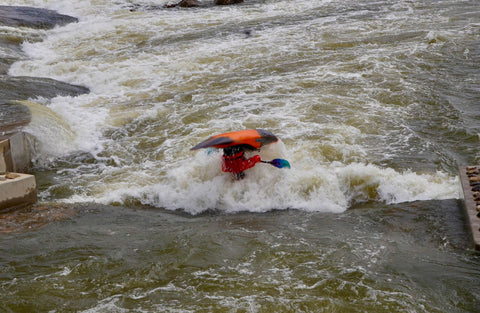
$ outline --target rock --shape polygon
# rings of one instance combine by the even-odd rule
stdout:
[[[204,6],[200,1],[196,0],[183,0],[179,2],[178,3],[169,5],[165,5],[166,8],[181,7],[197,7]],[[241,3],[245,2],[242,0],[214,0],[214,4],[217,5],[227,5]]]
[[[64,96],[75,96],[89,92],[88,88],[83,86],[73,85],[48,78],[42,78],[23,76],[18,76],[14,77],[8,76],[0,76],[0,99],[5,102],[11,100],[25,100],[36,97],[52,98],[59,95]]]
[[[202,3],[196,0],[183,0],[178,3],[170,5],[166,5],[165,7],[167,8],[171,8],[179,6],[180,7],[197,7],[202,6]]]
[[[66,15],[60,14],[52,10],[31,7],[17,6],[0,6],[0,25],[15,27],[27,27],[41,29],[51,29],[58,25],[61,26],[65,25],[69,23],[78,22],[77,18]]]
[[[63,204],[50,203],[46,204],[36,204],[23,207],[13,211],[0,212],[0,234],[30,231],[46,226],[50,223],[65,220],[77,214],[78,209],[75,207]]]
[[[64,96],[77,96],[83,94],[88,93],[89,89],[83,86],[74,85],[47,78],[28,77],[26,76],[13,77],[4,75],[0,75],[0,135],[7,133],[11,133],[30,123],[31,117],[30,110],[26,106],[16,103],[9,103],[15,100],[26,100],[39,97],[48,98],[52,98],[59,95]]]
[[[196,7],[201,5],[201,3],[199,1],[195,0],[182,0],[179,4],[178,2],[178,6],[183,7]]]
[[[478,192],[473,192],[473,197],[475,201],[480,201],[480,192],[476,191]]]
[[[31,120],[31,115],[30,111],[28,107],[22,104],[14,103],[6,103],[4,104],[0,103],[0,143],[2,140],[2,136],[6,134],[12,133],[16,131],[29,124]]]
[[[242,3],[245,1],[242,0],[215,0],[214,3],[216,5],[226,5]]]

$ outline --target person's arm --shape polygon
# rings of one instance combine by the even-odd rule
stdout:
[[[222,155],[222,171],[225,172],[239,173],[244,171],[255,166],[255,164],[261,162],[261,159],[259,155],[256,155],[248,159],[244,159],[243,154],[232,156],[228,156]]]
[[[256,155],[248,159],[245,159],[242,164],[242,171],[243,171],[250,168],[254,167],[256,164],[261,162],[261,157],[258,155]]]

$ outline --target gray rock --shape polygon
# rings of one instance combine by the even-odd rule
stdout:
[[[30,111],[28,107],[24,105],[15,103],[15,104],[6,103],[2,105],[0,102],[0,138],[4,135],[15,132],[19,130],[24,126],[28,125],[31,120],[31,115]]]
[[[164,6],[168,8],[179,7],[196,7],[203,6],[201,2],[197,0],[181,0],[181,1],[175,4],[168,5]]]
[[[73,85],[48,78],[26,77],[27,76],[13,77],[4,75],[0,75],[0,136],[4,133],[11,133],[17,131],[30,122],[31,118],[30,110],[26,106],[15,103],[9,103],[9,101],[16,100],[26,100],[30,98],[42,97],[47,98],[52,98],[58,95],[69,96],[76,96],[82,94],[88,93],[89,89],[83,86]]]
[[[74,85],[48,78],[44,78],[23,76],[17,76],[13,77],[4,75],[0,75],[0,101],[5,102],[11,100],[26,100],[29,98],[41,97],[48,98],[52,98],[58,95],[65,96],[79,96],[77,95],[88,93],[89,89],[83,86]]]
[[[216,5],[227,5],[234,4],[243,3],[243,0],[215,0],[214,3]]]
[[[65,25],[69,23],[78,22],[77,18],[66,15],[60,14],[54,11],[40,8],[17,6],[0,6],[0,25],[16,27],[20,26],[41,29],[51,29],[58,25],[61,26]]]

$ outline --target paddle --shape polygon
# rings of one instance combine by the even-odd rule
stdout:
[[[278,168],[291,168],[289,162],[287,160],[283,159],[273,159],[275,160],[267,161],[262,160],[261,162],[264,163],[268,163]]]

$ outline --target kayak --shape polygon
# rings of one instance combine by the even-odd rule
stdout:
[[[248,130],[244,130],[220,134],[211,137],[191,148],[191,150],[195,150],[203,148],[226,148],[238,145],[244,145],[249,146],[253,149],[258,149],[265,145],[278,141],[278,138],[270,132],[266,130],[260,129],[252,129]]]

